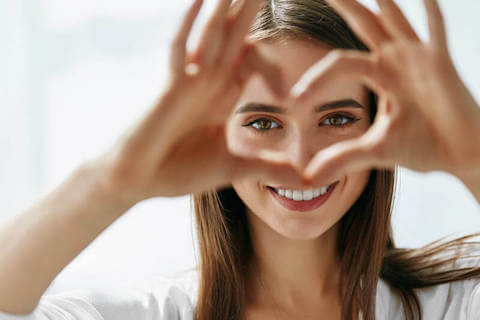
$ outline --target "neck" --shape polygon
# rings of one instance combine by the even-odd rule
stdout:
[[[250,269],[248,283],[251,303],[285,309],[294,310],[300,307],[311,310],[319,305],[319,301],[332,301],[338,298],[339,280],[339,261],[336,246],[337,224],[315,239],[303,240],[294,240],[286,238],[259,221],[255,221],[251,226],[252,243],[254,254]]]

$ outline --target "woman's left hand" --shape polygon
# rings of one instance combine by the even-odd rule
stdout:
[[[428,43],[422,42],[405,17],[393,0],[377,0],[381,11],[376,14],[354,0],[327,0],[345,19],[358,35],[370,48],[370,53],[353,50],[335,50],[308,70],[292,89],[292,95],[301,101],[306,101],[316,89],[334,80],[361,81],[378,94],[379,101],[377,114],[373,124],[365,134],[357,138],[340,142],[326,148],[316,154],[305,170],[305,175],[313,184],[327,182],[349,172],[374,168],[393,168],[398,165],[422,172],[437,170],[445,171],[455,175],[465,182],[480,186],[480,108],[458,75],[448,51],[444,21],[437,0],[424,0],[428,15],[430,38]]]

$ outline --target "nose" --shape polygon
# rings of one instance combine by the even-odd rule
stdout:
[[[316,144],[312,140],[311,135],[309,136],[305,131],[297,133],[289,145],[289,149],[288,152],[289,156],[289,160],[298,170],[303,171],[315,155],[317,151],[315,148]]]

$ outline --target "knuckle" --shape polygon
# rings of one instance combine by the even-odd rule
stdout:
[[[191,57],[191,62],[193,62],[199,64],[203,64],[205,59],[205,49],[203,46],[199,46],[194,52]]]
[[[229,15],[225,20],[224,25],[224,29],[225,33],[230,33],[232,30],[235,24],[236,20],[236,16],[234,15]]]

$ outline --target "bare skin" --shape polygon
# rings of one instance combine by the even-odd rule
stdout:
[[[356,200],[366,186],[370,173],[369,169],[334,178],[341,181],[327,202],[315,210],[303,213],[289,211],[277,203],[265,186],[283,184],[276,179],[265,180],[259,177],[246,177],[233,181],[232,186],[248,208],[246,213],[249,221],[255,255],[260,268],[252,267],[248,289],[249,297],[247,311],[253,319],[285,318],[306,319],[321,315],[333,320],[340,314],[339,285],[339,260],[336,249],[337,223]],[[227,123],[228,138],[234,144],[255,153],[259,149],[268,149],[284,155],[299,167],[305,167],[315,153],[333,144],[358,137],[367,131],[371,124],[367,90],[359,83],[333,82],[315,93],[315,98],[303,104],[287,98],[280,99],[270,94],[261,78],[252,76],[237,104],[236,111],[248,104],[254,103],[284,108],[285,112],[280,114],[265,111],[235,112]],[[332,48],[305,40],[262,41],[257,45],[263,53],[278,65],[285,61],[297,61],[283,65],[283,72],[287,87],[293,86],[300,76],[310,67],[329,53]],[[349,103],[337,109],[314,112],[315,107],[348,99],[354,100],[366,108],[361,108]],[[262,118],[268,128],[260,136],[254,127],[245,125]],[[304,189],[304,185],[290,184],[288,189]],[[260,285],[259,278],[260,272],[265,288]]]
[[[140,201],[153,197],[177,196],[227,186],[254,178],[303,189],[324,186],[333,178],[343,177],[375,167],[392,167],[399,164],[415,170],[441,170],[454,174],[464,182],[480,202],[480,141],[480,112],[477,104],[459,78],[448,54],[443,23],[436,0],[425,0],[431,31],[431,43],[420,43],[392,0],[381,0],[381,19],[353,0],[328,0],[352,25],[357,33],[373,50],[371,54],[333,51],[307,71],[289,94],[285,94],[286,84],[282,79],[281,68],[265,56],[254,43],[247,41],[246,36],[261,0],[246,0],[239,11],[230,10],[230,0],[220,0],[206,27],[196,51],[186,53],[186,41],[202,4],[201,0],[196,0],[188,11],[172,46],[169,80],[152,109],[137,122],[106,152],[82,165],[51,193],[4,224],[0,231],[0,310],[14,315],[32,312],[53,278],[103,231],[127,210]],[[356,84],[360,81],[373,87],[380,95],[379,115],[373,125],[361,135],[356,135],[328,146],[315,146],[322,149],[311,156],[292,157],[283,150],[248,149],[227,139],[226,124],[245,86],[254,74],[259,75],[281,104],[312,105],[310,100],[329,82],[338,80],[345,76]],[[273,291],[279,289],[285,296],[276,295],[280,305],[273,299],[257,297],[250,305],[251,315],[257,319],[274,319],[273,310],[283,310],[288,318],[307,319],[309,313],[327,315],[339,319],[339,300],[334,298],[336,280],[324,281],[326,276],[312,275],[314,281],[318,281],[323,293],[317,296],[326,302],[315,307],[310,299],[296,299],[292,293],[299,290],[292,281],[276,288],[274,281],[280,273],[269,272],[267,267],[266,284]],[[294,238],[306,236],[298,231],[299,223],[289,227],[256,211],[250,213],[250,218],[261,217],[255,225],[258,229],[268,227]],[[340,210],[335,212],[326,225],[319,222],[307,231],[309,239],[327,232],[339,216]],[[327,255],[323,269],[327,273],[334,264],[334,255]],[[294,123],[304,123],[301,128],[307,128],[306,118],[297,113]],[[271,229],[257,245],[265,244],[275,234]],[[297,267],[311,272],[313,260]],[[410,68],[394,68],[399,58]],[[304,310],[293,308],[294,303],[300,303]],[[420,81],[423,74],[430,81]],[[436,109],[430,110],[433,101]],[[308,248],[301,252],[306,255]]]
[[[279,68],[260,54],[253,43],[245,41],[246,34],[260,4],[259,0],[249,0],[237,11],[230,10],[230,0],[220,0],[206,27],[196,50],[186,53],[186,43],[193,23],[202,5],[202,0],[196,0],[188,11],[171,47],[170,77],[156,104],[137,122],[106,152],[82,165],[63,183],[51,193],[3,225],[0,234],[1,251],[0,268],[0,310],[15,314],[29,313],[36,307],[42,295],[59,272],[69,263],[105,229],[137,202],[153,197],[178,196],[228,185],[231,180],[242,175],[257,175],[269,179],[281,177],[285,182],[300,183],[302,179],[298,169],[283,159],[273,158],[269,154],[245,155],[227,145],[223,128],[226,119],[251,75],[258,74],[264,79],[273,93],[280,95],[285,94]]]
[[[379,17],[355,1],[330,0],[331,4],[343,14],[371,49],[371,53],[341,50],[328,50],[292,41],[283,47],[278,43],[267,43],[260,45],[274,60],[295,62],[284,67],[288,87],[300,75],[300,79],[294,87],[292,96],[278,101],[263,93],[261,82],[252,78],[238,104],[251,101],[274,106],[283,106],[289,111],[285,114],[252,111],[248,120],[268,119],[268,124],[281,124],[263,131],[261,135],[254,135],[238,125],[229,134],[237,144],[247,144],[252,148],[271,148],[295,160],[314,183],[340,181],[345,187],[320,208],[303,215],[286,211],[271,196],[265,185],[276,185],[277,181],[266,181],[261,178],[249,177],[232,182],[236,192],[248,207],[247,214],[252,231],[253,245],[258,263],[253,269],[249,290],[252,319],[286,318],[309,319],[305,314],[329,315],[335,320],[340,300],[335,298],[338,263],[335,256],[335,223],[343,216],[365,185],[365,172],[372,168],[391,168],[400,165],[419,171],[441,170],[453,174],[462,179],[480,203],[479,175],[480,161],[480,109],[458,76],[448,53],[443,23],[436,1],[426,0],[431,32],[430,44],[421,42],[394,2],[389,0],[379,1],[381,10]],[[308,111],[326,100],[357,99],[365,104],[360,95],[362,84],[373,88],[380,96],[379,111],[373,125],[369,126],[359,121],[343,130],[344,136],[337,136],[338,129],[317,128],[323,113],[317,119]],[[258,274],[262,275],[266,289],[259,284]],[[304,189],[302,185],[290,185],[290,189]],[[367,118],[365,114],[355,113],[359,117]],[[339,111],[351,110],[347,107]]]
[[[326,0],[344,17],[358,35],[370,47],[371,53],[338,50],[316,65],[298,82],[293,91],[298,101],[309,100],[313,93],[333,81],[347,78],[351,81],[359,81],[375,90],[379,97],[378,115],[372,127],[362,136],[324,149],[316,154],[304,173],[314,181],[322,181],[330,177],[368,168],[393,168],[398,165],[422,172],[437,170],[447,172],[456,176],[465,183],[475,197],[480,202],[479,179],[480,139],[478,133],[480,129],[480,107],[459,76],[448,51],[445,25],[440,8],[436,0],[424,0],[428,18],[430,37],[429,42],[422,42],[393,0],[377,0],[381,10],[377,15],[356,1]]]

